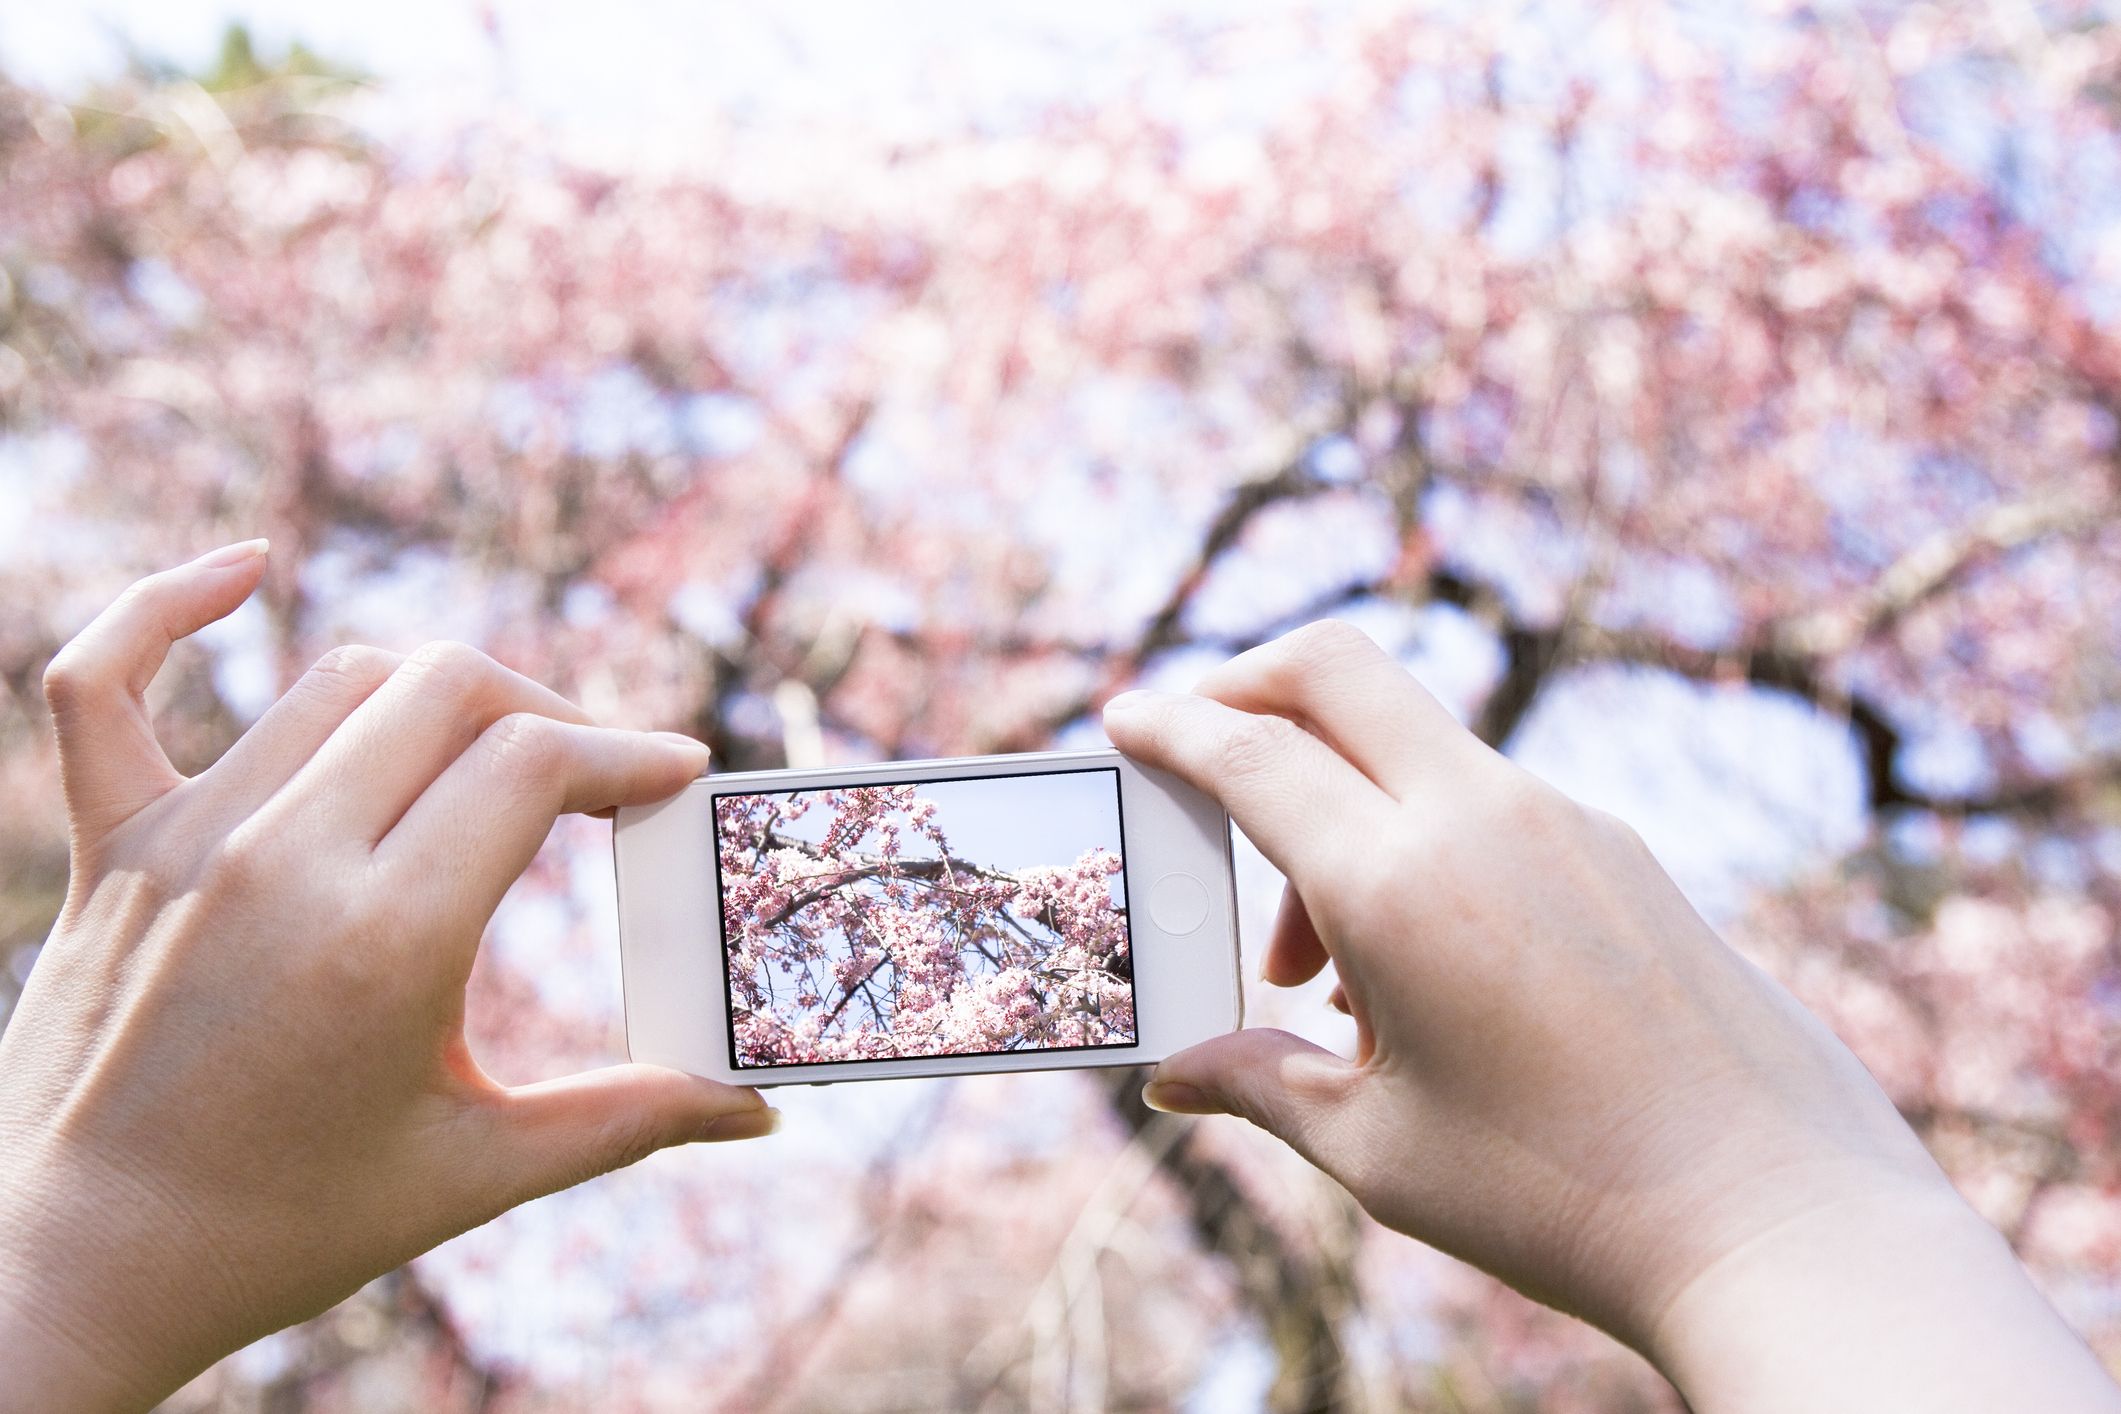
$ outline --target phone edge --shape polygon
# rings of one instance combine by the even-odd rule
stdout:
[[[983,756],[924,758],[801,768],[776,768],[719,774],[704,771],[654,807],[626,807],[614,813],[611,824],[615,911],[620,957],[623,1046],[628,1062],[639,1063],[634,1054],[625,937],[625,882],[618,856],[620,828],[627,815],[670,804],[686,791],[702,786],[745,786],[759,780],[818,775],[841,777],[856,772],[896,773],[935,767],[953,768],[978,760],[1021,764],[1118,760],[1140,771],[1140,765],[1111,746],[1050,751],[1001,753]],[[781,1077],[752,1079],[726,1064],[704,1079],[762,1090],[799,1085],[815,1087],[906,1079],[946,1079],[979,1074],[1027,1074],[1045,1070],[1111,1070],[1132,1066],[1152,1069],[1162,1061],[1133,1057],[1060,1065],[1010,1069],[899,1073],[814,1080]],[[1221,842],[1228,912],[1231,963],[1232,1033],[1245,1025],[1244,949],[1237,890],[1233,821],[1217,800],[1222,825]]]

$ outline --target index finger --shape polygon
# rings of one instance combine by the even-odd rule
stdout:
[[[518,712],[502,719],[487,730],[417,799],[378,847],[385,867],[406,866],[439,903],[486,917],[531,862],[560,814],[593,812],[665,799],[699,776],[708,764],[708,749],[696,740],[673,733],[644,733],[565,722],[534,712]]]
[[[1284,717],[1246,712],[1206,697],[1137,690],[1117,696],[1106,705],[1103,723],[1115,747],[1135,761],[1171,772],[1221,802],[1252,842],[1301,889],[1327,882],[1342,871],[1350,841],[1378,839],[1388,827],[1393,804],[1377,785],[1310,732]]]
[[[579,725],[590,721],[582,709],[550,689],[508,669],[468,645],[444,641],[422,645],[352,711],[293,778],[288,790],[369,843],[381,841],[419,798],[486,730],[511,714],[528,713]]]
[[[1238,655],[1205,675],[1196,691],[1240,709],[1284,715],[1309,728],[1396,799],[1418,792],[1425,781],[1437,778],[1436,766],[1456,751],[1479,747],[1477,740],[1396,661],[1361,630],[1340,621],[1323,619]]]
[[[229,546],[137,582],[54,657],[44,676],[44,688],[58,740],[62,783],[77,836],[98,837],[183,781],[157,740],[144,695],[175,643],[232,612],[256,587],[264,571],[267,542],[258,538]]]

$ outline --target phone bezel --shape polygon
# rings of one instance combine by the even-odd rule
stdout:
[[[859,766],[707,775],[663,803],[619,811],[613,832],[627,1044],[630,1057],[745,1086],[836,1083],[860,1080],[1146,1064],[1242,1024],[1242,990],[1229,819],[1218,803],[1169,775],[1137,765],[1113,750],[1098,750],[891,762]],[[1135,1046],[825,1063],[739,1070],[732,1064],[711,800],[717,794],[1085,770],[1117,769],[1139,1033]],[[1157,926],[1146,904],[1155,882],[1172,873],[1191,873],[1207,888],[1209,915],[1197,930],[1177,937]]]

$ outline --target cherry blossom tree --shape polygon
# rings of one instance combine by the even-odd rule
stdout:
[[[23,807],[0,816],[0,947],[21,974],[64,889],[53,758],[35,682],[54,647],[129,575],[239,535],[271,534],[275,563],[258,605],[176,662],[161,720],[179,762],[203,762],[332,641],[467,637],[616,722],[696,732],[728,769],[1028,748],[1088,737],[1103,698],[1134,681],[1167,683],[1306,618],[1337,613],[1369,627],[1496,747],[1648,788],[1619,804],[1674,849],[1795,778],[1842,804],[1786,803],[1782,863],[1736,888],[1716,920],[1840,1027],[1962,1183],[2111,1362],[2121,1265],[2121,813],[2121,344],[2115,340],[2121,31],[2092,3],[1711,7],[1633,0],[1601,6],[1413,7],[1173,32],[1133,86],[1020,121],[907,140],[729,124],[700,132],[696,165],[661,173],[586,165],[505,121],[423,142],[375,138],[359,96],[314,70],[141,77],[87,96],[0,85],[0,777]],[[1126,1076],[952,1082],[857,1145],[857,1108],[801,1111],[837,1148],[662,1162],[511,1216],[212,1376],[199,1392],[438,1407],[844,1407],[849,1388],[894,1391],[901,1407],[1165,1407],[1248,1368],[1274,1408],[1670,1409],[1670,1392],[1612,1344],[1363,1223],[1340,1192],[1235,1126],[1174,1126],[1142,1110]],[[471,1028],[483,1064],[516,1080],[617,1052],[606,846],[597,826],[567,825],[503,910],[474,980]],[[1248,1014],[1336,1039],[1319,995],[1248,997]],[[1304,83],[1257,84],[1263,56],[1303,55]],[[1276,881],[1244,855],[1251,936]],[[1657,744],[1626,757],[1627,728],[1648,714]],[[1802,744],[1769,748],[1771,715]]]
[[[1005,871],[953,853],[933,802],[908,785],[717,797],[715,811],[723,925],[732,989],[732,1021],[737,1065],[758,1066],[1123,1045],[1135,1042],[1132,969],[1125,905],[1115,896],[1122,862],[1116,847],[1090,847],[1072,864]],[[790,831],[814,810],[829,817],[815,842]],[[933,854],[907,848],[918,840]]]

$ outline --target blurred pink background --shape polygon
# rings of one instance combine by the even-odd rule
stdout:
[[[438,6],[138,1],[0,18],[0,770],[0,1018],[34,962],[65,885],[61,811],[38,677],[51,652],[133,576],[244,535],[271,535],[274,564],[257,599],[174,658],[157,701],[179,763],[209,761],[326,646],[466,638],[618,723],[696,732],[728,769],[1094,744],[1101,700],[1134,683],[1178,686],[1249,643],[1324,614],[1363,626],[1496,746],[1638,827],[1710,919],[1835,1023],[2107,1362],[2121,1367],[2121,523],[2121,303],[2121,28],[2095,4],[1072,4]],[[516,1211],[201,1376],[174,1410],[1676,1409],[1670,1390],[1615,1344],[1367,1221],[1338,1188],[1240,1124],[1150,1116],[1125,1073],[992,1077],[786,1092],[784,1133],[734,1150],[672,1154]],[[511,1082],[609,1058],[622,1048],[608,825],[567,821],[495,919],[473,987],[475,1049]],[[1247,998],[1250,1016],[1345,1045],[1322,985]],[[1246,932],[1263,939],[1279,881],[1241,847]]]

